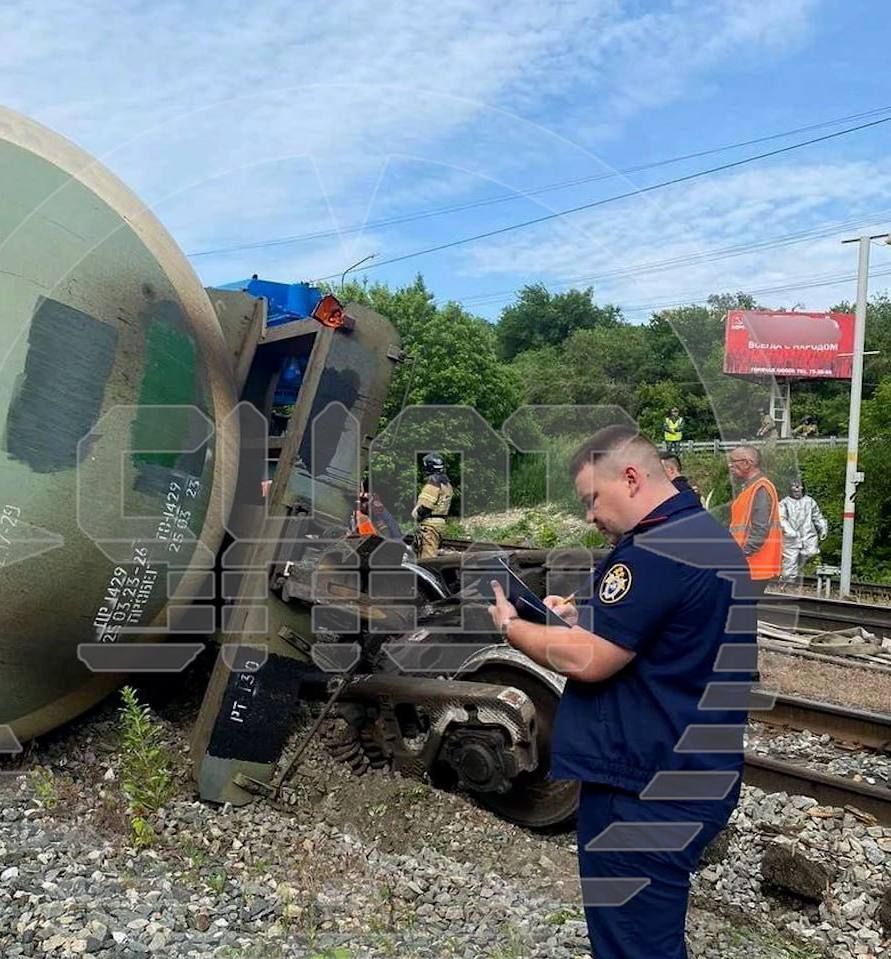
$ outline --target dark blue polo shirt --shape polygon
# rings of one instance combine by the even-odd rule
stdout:
[[[701,507],[695,492],[681,492],[670,498],[627,534],[593,573],[591,598],[579,604],[580,625],[637,655],[624,669],[598,684],[568,679],[558,710],[551,746],[551,776],[560,779],[577,779],[640,792],[659,770],[741,770],[742,752],[679,752],[674,749],[690,725],[741,725],[747,720],[744,709],[700,709],[700,702],[709,682],[750,682],[755,666],[755,608],[752,600],[733,598],[734,576],[748,583],[745,559],[729,532]],[[714,670],[720,647],[725,644],[748,644],[748,650],[732,650],[752,663],[741,666],[735,657],[734,671]]]

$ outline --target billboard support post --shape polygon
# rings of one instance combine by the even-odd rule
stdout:
[[[788,378],[772,378],[770,382],[770,415],[778,425],[780,438],[787,439],[791,437],[791,384]]]
[[[858,471],[859,435],[862,389],[863,359],[864,352],[870,245],[873,239],[881,238],[864,235],[857,238],[859,249],[857,291],[855,314],[853,354],[845,486],[840,583],[839,589],[841,597],[850,596],[855,512],[856,508],[855,501],[857,486],[863,479],[863,474]]]

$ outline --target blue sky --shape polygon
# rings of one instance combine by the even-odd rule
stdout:
[[[882,108],[891,118],[891,90],[886,68],[891,8],[869,0],[566,0],[552,5],[529,0],[488,3],[456,2],[258,2],[44,0],[40,4],[10,0],[0,9],[0,101],[63,133],[100,158],[151,206],[186,253],[230,250],[190,259],[206,285],[258,274],[274,280],[304,280],[335,274],[372,252],[379,261],[614,195],[842,128],[854,122],[622,176],[590,179],[656,161]],[[891,224],[891,122],[872,129],[695,181],[455,248],[364,271],[368,279],[402,285],[420,271],[439,300],[453,299],[492,319],[525,283],[542,282],[554,289],[593,284],[600,300],[618,303],[636,321],[656,306],[699,300],[710,292],[777,289],[758,298],[767,305],[820,309],[854,295],[855,249],[838,241],[860,229]],[[769,246],[730,257],[691,256],[805,232],[806,242]],[[361,226],[502,196],[514,199],[382,227]],[[890,285],[891,248],[873,248],[874,291]],[[302,240],[252,249],[228,248],[295,235]],[[529,196],[531,191],[584,178],[588,181]]]

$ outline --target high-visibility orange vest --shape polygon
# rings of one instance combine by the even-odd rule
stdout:
[[[758,490],[764,488],[767,492],[771,501],[770,524],[767,536],[761,547],[747,557],[750,573],[753,580],[769,580],[778,576],[782,566],[782,534],[779,518],[779,505],[776,489],[768,479],[762,476],[741,491],[732,504],[730,518],[730,533],[742,548],[748,539],[751,517],[755,496]]]
[[[355,533],[361,536],[378,535],[378,531],[366,513],[357,510],[355,514]]]

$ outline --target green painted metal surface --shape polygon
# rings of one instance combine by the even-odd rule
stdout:
[[[221,470],[236,468],[235,445],[219,428],[236,400],[223,339],[206,294],[171,238],[119,181],[71,144],[10,111],[0,111],[0,333],[0,718],[21,741],[43,732],[90,706],[120,678],[91,674],[76,655],[79,643],[133,641],[166,623],[168,569],[204,563],[219,549],[225,505]]]

